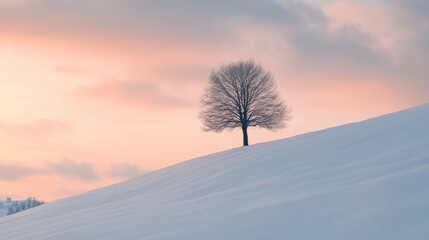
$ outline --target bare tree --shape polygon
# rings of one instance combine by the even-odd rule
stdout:
[[[241,61],[240,61],[221,66],[218,70],[211,72],[209,85],[205,90],[201,100],[202,108],[200,115],[204,125],[203,130],[207,131],[220,132],[224,130],[232,130],[236,128],[241,128],[243,135],[243,146],[248,146],[248,135],[247,131],[248,127],[258,127],[268,129],[272,131],[285,127],[286,121],[291,120],[290,111],[280,98],[277,92],[273,77],[270,72],[263,69],[262,65],[256,64],[253,60]]]

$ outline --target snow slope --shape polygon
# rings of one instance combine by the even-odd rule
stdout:
[[[114,239],[175,240],[225,240],[316,239],[320,240],[377,239],[429,239],[429,103],[418,107],[358,123],[346,125],[282,140],[235,149],[199,158],[153,172],[131,180],[76,196],[46,204],[30,210],[0,219],[0,239],[17,240],[25,239],[82,240]]]

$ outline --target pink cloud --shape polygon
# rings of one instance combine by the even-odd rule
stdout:
[[[408,33],[403,28],[398,27],[397,20],[398,13],[404,10],[398,8],[396,4],[387,4],[379,2],[375,2],[371,3],[367,2],[363,3],[354,1],[337,1],[332,4],[326,5],[323,9],[326,15],[331,19],[330,23],[332,28],[338,28],[345,25],[353,25],[361,31],[371,36],[378,45],[373,47],[380,47],[389,53],[392,58],[397,58],[400,50],[400,48]]]
[[[0,161],[0,181],[15,181],[20,180],[23,178],[35,175],[46,174],[46,172],[44,169],[35,167],[28,166],[24,166],[20,164],[15,163],[13,164],[1,163]]]
[[[108,177],[114,178],[125,179],[135,177],[140,175],[146,172],[147,171],[142,170],[139,166],[127,163],[122,163],[118,164],[111,164],[109,168],[105,173]]]
[[[170,92],[168,92],[157,85],[151,83],[138,81],[122,81],[106,80],[93,85],[82,87],[78,89],[77,96],[84,98],[85,100],[89,100],[93,99],[107,103],[113,103],[125,106],[144,108],[161,110],[174,109],[191,105],[184,96],[175,96]]]
[[[73,159],[67,158],[55,162],[51,162],[47,164],[47,168],[52,172],[60,175],[66,178],[70,178],[85,181],[91,181],[98,180],[99,176],[96,173],[95,166],[90,162],[85,161],[79,162]]]
[[[66,122],[57,120],[42,119],[38,119],[33,122],[25,123],[13,123],[5,121],[0,121],[0,132],[2,132],[11,135],[39,136],[41,135],[52,134],[58,132],[66,132],[71,131],[72,128],[70,124]]]

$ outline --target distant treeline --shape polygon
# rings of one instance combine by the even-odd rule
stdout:
[[[1,206],[0,207],[8,207],[7,214],[8,215],[9,215],[23,211],[40,205],[44,204],[44,201],[37,200],[35,197],[29,197],[25,200],[21,201],[12,201],[12,199],[8,197],[6,200],[5,206]],[[2,203],[0,203],[2,205],[4,204]]]

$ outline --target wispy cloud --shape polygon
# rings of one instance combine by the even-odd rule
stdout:
[[[139,166],[130,164],[128,163],[120,163],[118,164],[114,164],[110,165],[109,169],[105,172],[105,175],[112,178],[118,178],[125,179],[135,177],[140,175],[146,172],[147,171],[142,170]]]
[[[428,70],[424,65],[429,47],[427,38],[429,30],[426,24],[415,25],[415,22],[428,22],[427,4],[424,0],[366,1],[352,1],[371,9],[374,5],[389,6],[391,10],[382,7],[383,15],[376,11],[354,11],[364,18],[368,15],[374,14],[392,27],[388,29],[406,29],[401,34],[409,37],[389,36],[389,32],[376,33],[366,30],[379,23],[370,22],[367,26],[347,20],[334,24],[336,12],[344,10],[339,8],[331,8],[332,11],[325,11],[321,5],[298,1],[263,0],[199,1],[186,0],[182,1],[106,1],[102,4],[80,0],[74,1],[61,0],[54,2],[42,0],[39,1],[24,1],[18,5],[0,3],[0,32],[4,37],[1,41],[23,39],[39,39],[32,47],[40,45],[58,46],[58,51],[62,51],[64,46],[69,46],[75,52],[85,54],[92,49],[99,49],[99,53],[114,58],[119,56],[130,64],[136,62],[142,62],[135,67],[143,73],[153,64],[173,61],[175,65],[188,61],[191,55],[195,64],[202,61],[230,61],[229,57],[250,57],[263,52],[272,59],[284,64],[289,70],[304,74],[310,69],[312,73],[329,71],[365,74],[376,72],[394,72],[396,77],[386,76],[380,77],[385,81],[396,81],[407,84],[412,82],[425,90],[429,87],[423,76],[428,76]],[[101,88],[119,88],[121,92],[113,91],[116,99],[131,99],[117,96],[126,90],[128,96],[130,91],[127,86],[135,83],[103,83],[92,87],[91,93]],[[405,41],[395,43],[404,48],[393,56],[388,42],[400,38]],[[169,104],[170,99],[154,99],[152,95],[139,102]],[[80,73],[81,69],[59,67],[58,72]],[[144,92],[147,96],[148,86],[138,86],[136,91]],[[305,81],[323,81],[315,78]],[[329,1],[324,5],[335,4]]]
[[[11,135],[36,136],[50,134],[58,132],[66,132],[71,131],[72,127],[70,123],[64,121],[47,119],[40,119],[30,122],[22,122],[0,121],[0,132],[1,132]]]
[[[189,103],[184,96],[179,97],[174,95],[170,92],[167,92],[158,86],[152,83],[139,81],[114,81],[106,80],[93,85],[78,88],[77,95],[86,99],[87,100],[97,100],[108,104],[113,103],[134,107],[140,107],[144,108],[165,110],[166,109],[174,109],[189,106]]]
[[[65,158],[59,161],[47,163],[47,169],[53,173],[60,175],[66,178],[76,179],[84,181],[94,181],[100,179],[96,172],[95,166],[91,162],[83,161],[79,162],[73,159]]]
[[[46,174],[46,170],[41,168],[25,166],[16,163],[12,164],[0,163],[0,180],[11,181],[19,180],[23,178],[35,175],[44,174]]]

